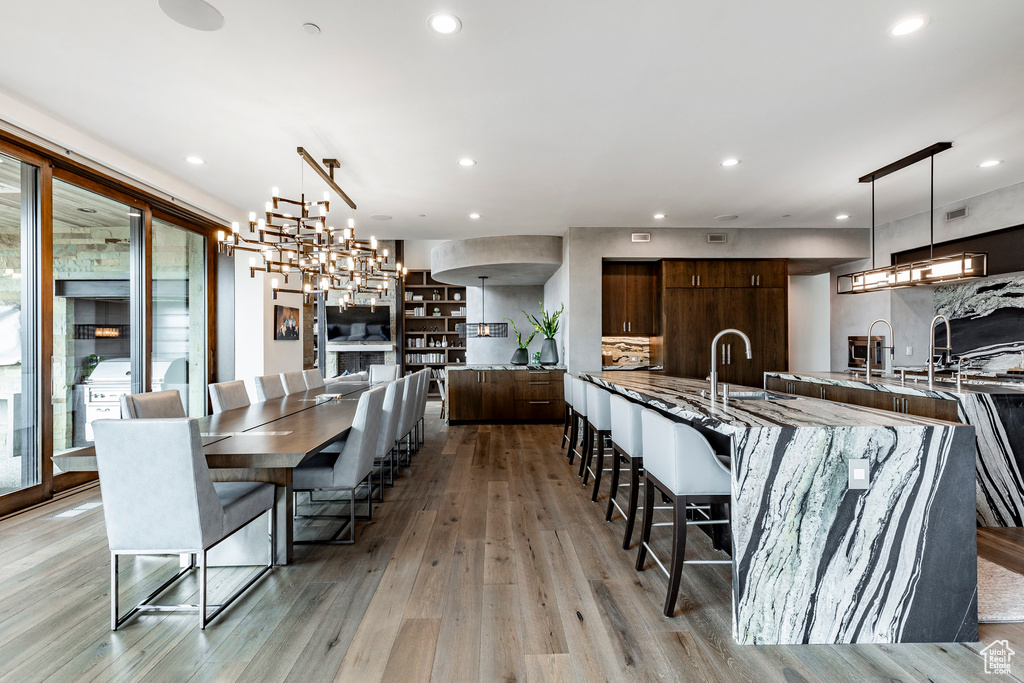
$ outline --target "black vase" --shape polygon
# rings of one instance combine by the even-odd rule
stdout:
[[[529,361],[529,353],[527,348],[517,348],[513,354],[510,362],[514,365],[528,365]]]
[[[548,337],[543,340],[540,355],[540,363],[546,365],[557,365],[559,361],[557,344],[554,338]]]

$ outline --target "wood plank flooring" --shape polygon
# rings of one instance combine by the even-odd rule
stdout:
[[[730,571],[727,566],[690,565],[684,574],[676,618],[660,615],[667,580],[651,563],[645,572],[634,571],[635,550],[621,550],[622,519],[604,522],[607,489],[594,505],[559,448],[560,428],[553,426],[444,426],[433,403],[428,407],[427,442],[367,522],[360,522],[355,546],[301,546],[292,565],[276,569],[203,633],[190,614],[146,615],[113,634],[108,629],[108,559],[101,507],[68,519],[52,519],[54,513],[101,498],[95,487],[0,522],[0,679],[23,681],[268,681],[586,681],[615,680],[742,681],[985,680],[979,651],[995,639],[1008,638],[1013,649],[1024,653],[1024,625],[982,625],[980,644],[740,647],[731,638]],[[122,605],[136,599],[177,568],[174,560],[145,557],[123,562]],[[984,530],[979,535],[980,553],[1017,571],[1024,571],[1024,532]],[[216,569],[211,576],[212,600],[247,578],[247,569]],[[719,557],[703,534],[690,534],[692,557]],[[197,584],[189,579],[168,599],[191,601]],[[667,528],[655,529],[655,549],[667,557]],[[1024,669],[1015,662],[1016,679],[1024,681]]]

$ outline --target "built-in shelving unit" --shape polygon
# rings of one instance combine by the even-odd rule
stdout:
[[[402,342],[402,362],[405,372],[414,372],[426,367],[439,369],[454,365],[465,364],[466,356],[465,339],[460,339],[455,325],[465,322],[466,290],[465,286],[452,286],[439,283],[432,279],[428,270],[410,270],[406,275],[402,305],[404,328]],[[437,383],[432,383],[430,393],[436,395],[438,391]]]

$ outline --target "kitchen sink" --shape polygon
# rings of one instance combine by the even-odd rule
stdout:
[[[799,397],[786,395],[765,391],[756,391],[754,392],[730,392],[728,399],[749,400],[795,400]]]

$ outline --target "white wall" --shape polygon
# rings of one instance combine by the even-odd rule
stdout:
[[[405,262],[404,261],[403,266],[411,270],[430,270],[431,266],[431,261],[430,252],[434,247],[444,243],[447,240],[405,240],[403,245]]]
[[[563,258],[562,264],[545,284],[543,289],[545,310],[554,312],[564,305],[565,309],[560,319],[559,331],[556,333],[555,337],[558,348],[560,363],[566,364],[567,350],[569,343],[569,330],[568,321],[570,270],[568,255],[569,249],[569,242],[567,234],[562,241]]]
[[[481,289],[477,287],[467,287],[467,322],[507,322],[504,318],[512,318],[525,340],[534,329],[523,314],[524,310],[532,315],[539,316],[539,302],[544,298],[544,287],[540,285],[534,286],[487,286],[486,291],[486,321],[481,312]],[[510,324],[508,338],[467,339],[466,364],[508,364],[517,346],[516,340]],[[543,339],[539,333],[530,345],[529,349],[530,357],[535,352],[540,350]]]
[[[794,371],[815,372],[822,371],[827,372],[830,368],[830,277],[829,273],[812,276],[794,276],[789,278],[789,368]]]

